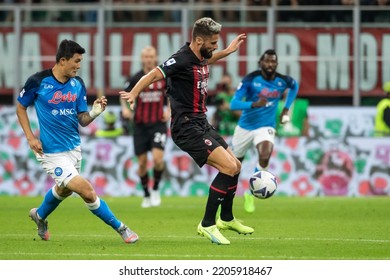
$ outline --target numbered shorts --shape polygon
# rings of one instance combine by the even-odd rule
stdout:
[[[162,122],[157,123],[148,125],[144,125],[136,124],[134,127],[134,149],[137,156],[145,153],[152,150],[152,148],[156,148],[164,150],[166,144],[167,138],[167,127],[166,123]]]
[[[58,153],[47,153],[42,156],[37,154],[36,157],[45,171],[51,176],[59,187],[65,187],[69,182],[73,178],[79,174],[80,170],[82,157],[81,154],[81,147],[77,147],[70,151]]]
[[[232,148],[234,155],[238,158],[243,158],[252,145],[256,146],[260,143],[264,141],[268,141],[274,144],[275,134],[275,129],[272,127],[262,127],[255,130],[248,130],[244,129],[239,126],[235,128],[234,134],[232,138]]]

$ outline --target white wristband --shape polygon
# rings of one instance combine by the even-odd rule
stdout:
[[[290,117],[288,115],[284,115],[283,114],[281,123],[284,124],[285,124],[290,121]]]
[[[100,115],[103,111],[103,110],[100,104],[94,104],[91,111],[90,110],[89,115],[92,117],[90,118],[95,118]]]
[[[89,112],[90,117],[94,119],[95,118],[101,113],[97,113],[92,110],[90,111]]]

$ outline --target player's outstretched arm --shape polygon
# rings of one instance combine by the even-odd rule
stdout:
[[[121,94],[121,99],[123,99],[130,103],[130,110],[134,110],[135,102],[140,93],[147,87],[154,82],[158,81],[163,79],[164,77],[160,70],[156,68],[155,68],[147,74],[142,77],[133,88],[130,92],[122,91],[119,92],[120,96]]]
[[[227,56],[236,51],[237,51],[241,44],[245,41],[246,37],[246,34],[240,34],[230,43],[228,47],[223,50],[216,52],[213,55],[208,61],[209,64],[211,64]]]

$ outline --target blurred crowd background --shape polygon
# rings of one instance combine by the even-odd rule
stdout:
[[[284,0],[176,0],[78,0],[2,0],[0,3],[7,4],[40,5],[57,4],[57,5],[76,4],[93,4],[116,5],[120,4],[147,5],[152,8],[155,6],[163,5],[180,7],[180,4],[207,5],[206,9],[197,12],[196,17],[209,16],[218,21],[239,22],[244,16],[246,21],[254,22],[266,20],[266,11],[250,10],[243,14],[240,10],[234,9],[221,10],[219,5],[224,5],[224,7],[235,6],[255,6],[266,7],[272,5],[283,7],[310,6],[324,6],[316,11],[309,10],[305,11],[296,11],[286,10],[278,12],[278,21],[285,22],[338,22],[343,21],[348,22],[352,22],[352,12],[350,11],[341,9],[333,12],[326,12],[327,6],[337,6],[349,8],[357,4],[361,6],[390,6],[390,0]],[[155,9],[157,10],[142,10],[132,11],[126,10],[113,12],[112,19],[115,22],[163,21],[170,22],[176,22],[181,20],[181,12]],[[95,22],[97,17],[96,11],[43,11],[32,11],[30,15],[32,21],[42,22],[43,21],[74,21]],[[385,22],[390,20],[390,11],[383,11],[367,10],[362,13],[362,22]],[[12,21],[13,14],[6,11],[0,11],[0,21]]]

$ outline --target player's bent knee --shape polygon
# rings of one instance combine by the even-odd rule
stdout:
[[[236,162],[236,171],[235,175],[236,175],[241,172],[241,168],[242,166],[241,162],[237,161]]]
[[[226,165],[223,167],[223,171],[220,171],[223,173],[228,175],[233,176],[237,175],[240,171],[241,167],[241,163],[240,163],[236,161],[231,161],[233,162],[230,162]]]
[[[97,200],[97,195],[94,189],[91,184],[87,181],[79,188],[77,192],[83,200],[87,203],[91,203]]]
[[[158,170],[162,170],[164,167],[164,160],[155,160],[154,163],[154,168]]]
[[[89,190],[79,194],[86,203],[92,203],[96,201],[97,197],[96,193],[92,188],[92,191]]]

